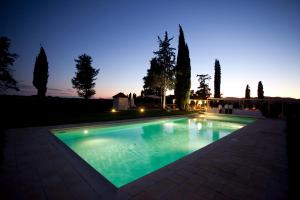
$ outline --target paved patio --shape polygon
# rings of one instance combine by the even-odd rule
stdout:
[[[118,189],[114,188],[112,185],[63,145],[47,131],[54,127],[40,127],[9,130],[6,135],[6,145],[4,151],[4,159],[0,170],[0,199],[244,199],[287,199],[288,176],[286,144],[284,128],[286,123],[280,120],[260,119],[214,143],[207,146],[159,170]]]

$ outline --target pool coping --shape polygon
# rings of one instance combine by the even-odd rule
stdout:
[[[54,131],[63,130],[75,129],[79,129],[93,127],[105,128],[111,125],[125,125],[130,124],[134,122],[139,122],[141,123],[156,120],[167,120],[186,117],[192,118],[204,114],[202,113],[192,113],[194,114],[183,115],[167,116],[151,117],[134,119],[118,120],[111,121],[90,123],[74,124],[61,125],[55,126],[50,126],[54,128],[48,129],[48,132],[51,137],[59,147],[61,151],[65,151],[64,153],[68,154],[69,159],[73,166],[76,166],[77,171],[80,173],[81,177],[85,179],[88,184],[93,188],[95,192],[99,193],[99,180],[101,183],[101,188],[103,187],[108,188],[100,191],[99,195],[103,196],[103,195],[107,198],[112,198],[118,191],[123,189],[129,187],[137,182],[142,181],[146,177],[151,176],[160,170],[164,170],[170,167],[174,163],[180,162],[184,162],[185,159],[193,154],[197,154],[201,151],[208,151],[216,146],[210,147],[215,143],[233,134],[237,131],[255,122],[256,121],[251,122],[245,126],[227,135],[222,138],[203,147],[181,158],[147,174],[118,188],[114,185],[106,178],[99,172],[95,169],[75,152],[54,135]],[[219,116],[223,116],[244,117],[256,119],[262,119],[262,117],[240,115],[228,114],[216,114]],[[217,115],[214,113],[206,113],[209,115]],[[127,194],[122,194],[122,196],[127,196]],[[93,176],[89,176],[89,174],[93,174]],[[92,184],[96,182],[98,184]]]

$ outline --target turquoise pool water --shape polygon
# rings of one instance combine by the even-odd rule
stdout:
[[[119,125],[111,125],[108,127],[85,127],[73,129],[59,130],[53,131],[54,135],[75,152],[84,160],[117,187],[120,187],[179,159],[225,136],[253,121],[253,118],[223,118],[226,121],[220,121],[222,118],[214,119],[200,118],[183,118],[168,120],[157,120],[148,122]]]

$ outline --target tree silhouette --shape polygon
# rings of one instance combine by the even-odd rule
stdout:
[[[220,98],[221,96],[220,92],[221,76],[221,67],[219,62],[220,61],[216,59],[215,62],[215,67],[214,65],[215,69],[214,84],[214,98]]]
[[[250,88],[248,84],[247,84],[245,92],[245,97],[246,99],[250,99]]]
[[[78,56],[78,59],[75,59],[77,72],[76,70],[75,75],[75,77],[71,80],[72,82],[73,88],[75,88],[76,89],[79,96],[84,98],[87,99],[94,95],[96,93],[94,89],[95,85],[96,76],[98,75],[99,71],[99,69],[95,69],[91,66],[92,60],[91,56],[85,54]]]
[[[180,110],[186,110],[188,105],[190,96],[191,78],[191,67],[190,63],[189,50],[188,46],[185,42],[184,34],[181,26],[179,24],[179,42],[178,47],[177,62],[175,70],[176,70],[176,80],[175,89],[174,94],[175,92],[176,103]]]
[[[144,91],[144,95],[154,95],[161,96],[161,89],[157,83],[157,79],[158,79],[161,72],[161,68],[158,63],[157,60],[157,58],[152,58],[150,62],[150,69],[147,70],[147,75],[143,78],[144,82],[144,87],[143,85]]]
[[[208,81],[212,78],[207,74],[199,74],[201,75],[197,75],[196,77],[200,77],[198,79],[200,85],[199,86],[197,92],[196,90],[197,97],[199,97],[201,99],[206,99],[211,96],[209,85],[205,82]]]
[[[17,86],[17,81],[13,78],[12,73],[12,69],[10,69],[11,65],[12,67],[18,55],[14,53],[10,53],[9,51],[10,43],[10,39],[9,39],[6,37],[0,37],[0,93],[1,91],[5,91],[8,89],[13,89],[19,91],[18,87]]]
[[[257,92],[258,98],[259,99],[263,99],[264,98],[264,94],[263,85],[261,81],[259,81],[258,86]]]
[[[48,63],[46,54],[43,47],[41,45],[39,54],[37,57],[35,63],[33,75],[33,84],[34,86],[37,90],[37,95],[40,97],[45,97],[47,89],[48,77],[49,77],[48,72]]]
[[[167,32],[165,32],[164,39],[163,41],[159,36],[158,38],[159,46],[159,50],[154,52],[155,57],[151,60],[150,65],[151,63],[150,68],[147,72],[147,76],[145,78],[144,76],[144,81],[145,85],[149,87],[150,89],[155,90],[159,89],[160,91],[162,103],[162,109],[165,109],[166,101],[166,91],[169,89],[173,89],[174,87],[175,79],[174,75],[175,58],[175,54],[174,52],[175,48],[170,47],[170,41],[174,38],[169,38]]]

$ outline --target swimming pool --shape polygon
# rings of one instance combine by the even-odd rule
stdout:
[[[70,129],[53,130],[54,135],[77,154],[91,166],[117,187],[120,187],[139,178],[175,161],[225,136],[255,120],[254,118],[230,118],[226,117],[214,119],[197,117],[193,118],[184,117],[175,119],[161,120],[154,120],[143,122],[110,125],[105,127],[85,127]]]

